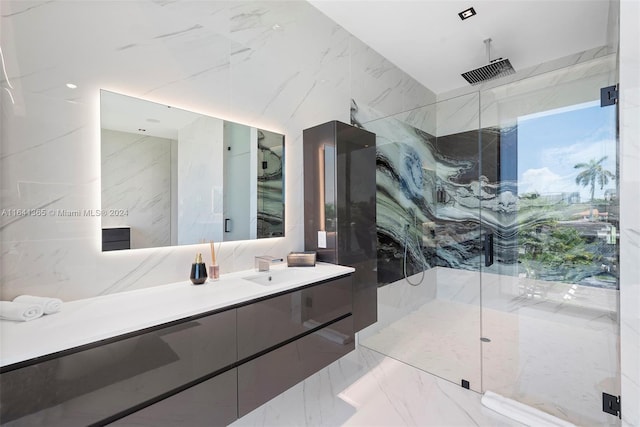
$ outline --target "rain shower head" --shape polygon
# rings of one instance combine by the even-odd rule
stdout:
[[[462,76],[466,80],[472,85],[476,85],[484,82],[490,80],[516,73],[508,59],[499,59],[485,66],[463,73]]]
[[[490,45],[492,40],[490,38],[483,41],[485,42],[487,54],[489,64],[479,68],[461,74],[464,79],[472,85],[476,85],[484,82],[515,73],[515,71],[508,59],[499,58],[492,61],[490,54]]]

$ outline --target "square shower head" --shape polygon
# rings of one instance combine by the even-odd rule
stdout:
[[[498,59],[485,66],[461,74],[470,84],[475,85],[491,80],[509,75],[515,73],[515,71],[508,59]]]

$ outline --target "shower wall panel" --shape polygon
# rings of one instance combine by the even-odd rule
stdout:
[[[435,110],[430,106],[413,110],[411,114],[403,114],[376,119],[380,114],[365,106],[359,106],[353,100],[351,114],[351,123],[376,134],[376,207],[377,211],[376,226],[378,247],[377,252],[378,284],[387,284],[404,278],[403,261],[405,241],[409,241],[407,245],[407,274],[412,275],[434,266],[436,262],[435,227],[435,189],[437,185],[436,162],[433,145],[435,137],[423,129],[433,128]]]

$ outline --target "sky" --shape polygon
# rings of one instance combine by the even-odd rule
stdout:
[[[577,186],[574,179],[581,170],[573,167],[578,163],[587,163],[592,159],[598,160],[605,156],[609,156],[603,163],[604,168],[615,174],[616,170],[615,106],[601,107],[597,101],[535,114],[518,118],[517,136],[518,146],[518,191],[520,195],[531,192],[537,192],[542,195],[564,192],[580,192],[581,202],[587,202],[590,198],[590,187]],[[615,189],[615,181],[610,181],[602,191],[596,183],[595,198],[602,198],[607,187]]]

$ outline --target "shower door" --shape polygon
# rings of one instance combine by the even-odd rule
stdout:
[[[377,233],[378,241],[378,323],[359,333],[359,344],[477,392],[481,392],[480,292],[481,230],[479,206],[474,196],[479,172],[479,96],[477,92],[413,109],[403,113],[382,117],[373,109],[354,104],[352,108],[352,122],[376,134]]]
[[[481,212],[483,255],[481,267],[482,390],[498,393],[579,425],[619,425],[619,417],[602,412],[603,392],[619,396],[618,303],[618,162],[616,106],[600,106],[600,88],[615,84],[615,60],[607,57],[543,75],[481,92]]]

